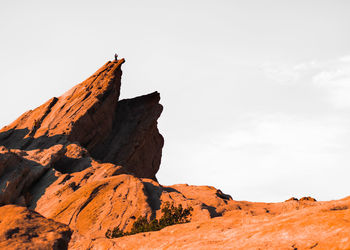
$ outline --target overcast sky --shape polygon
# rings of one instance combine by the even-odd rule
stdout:
[[[156,91],[160,92],[164,111],[159,122],[159,128],[165,139],[161,169],[157,175],[160,184],[187,183],[197,185],[213,185],[237,200],[266,201],[283,201],[291,197],[312,196],[320,200],[338,199],[350,195],[350,14],[350,1],[344,0],[272,0],[160,1],[82,1],[13,1],[0,0],[0,127],[5,126],[27,110],[35,108],[53,96],[59,96],[88,77],[107,61],[112,59],[115,52],[126,59],[123,69],[121,98],[128,98]]]

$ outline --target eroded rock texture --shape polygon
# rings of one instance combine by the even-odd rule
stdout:
[[[162,149],[164,142],[163,138],[158,131],[157,126],[157,120],[162,112],[163,108],[159,103],[160,99],[159,93],[155,92],[151,94],[138,97],[131,99],[121,100],[118,104],[115,114],[116,119],[114,120],[112,132],[99,144],[90,151],[93,157],[104,162],[111,162],[120,164],[138,177],[149,178],[155,179],[155,174],[158,172],[161,161]]]
[[[181,204],[185,207],[194,207],[192,221],[207,219],[218,216],[236,207],[231,197],[223,197],[220,191],[211,187],[200,187],[184,185],[165,187],[150,179],[142,179],[126,174],[120,174],[120,169],[116,169],[113,164],[101,164],[93,162],[91,167],[79,172],[70,174],[62,174],[56,171],[50,171],[35,185],[31,193],[38,194],[41,189],[46,191],[38,197],[33,197],[30,207],[47,217],[68,225],[77,233],[83,235],[89,239],[94,239],[104,237],[106,230],[118,227],[124,231],[129,231],[137,218],[145,215],[148,219],[161,218],[161,204],[168,201],[177,205]],[[51,183],[48,187],[45,183]]]
[[[131,99],[119,101],[123,59],[108,62],[90,77],[58,98],[54,97],[36,109],[26,112],[11,124],[0,130],[0,205],[16,204],[33,208],[47,216],[63,222],[82,232],[104,234],[103,230],[115,221],[108,222],[109,218],[117,215],[123,226],[130,226],[130,218],[152,212],[146,201],[148,197],[143,195],[142,182],[138,177],[145,177],[156,180],[156,174],[159,168],[164,141],[157,128],[157,121],[162,111],[162,107],[159,103],[160,97],[157,92]],[[104,204],[104,198],[108,198],[112,193],[115,197],[127,196],[131,199],[140,200],[139,206],[130,206],[122,200],[114,198],[108,204]],[[111,210],[112,214],[94,213],[90,212],[91,207],[98,210],[118,207],[117,211]],[[99,221],[103,228],[97,229],[95,219]],[[59,209],[67,209],[64,213]]]
[[[66,149],[61,145],[56,145],[46,149],[35,149],[26,151],[15,149],[9,150],[2,146],[0,146],[0,204],[8,204],[15,203],[25,205],[26,203],[25,197],[27,196],[29,188],[45,173],[50,169],[53,164],[65,154]]]
[[[159,168],[164,140],[157,130],[157,120],[162,111],[162,107],[159,103],[160,98],[158,92],[132,99],[118,101],[120,92],[123,59],[118,61],[108,62],[93,75],[58,98],[53,98],[34,110],[28,111],[11,124],[0,130],[0,145],[4,146],[0,152],[0,176],[2,185],[10,184],[0,192],[0,203],[6,204],[14,202],[23,194],[23,188],[27,189],[31,184],[35,182],[49,170],[53,168],[62,173],[72,173],[91,167],[91,162],[96,161],[115,164],[118,169],[123,168],[124,173],[129,173],[137,177],[146,177],[156,180],[155,176]],[[43,164],[26,156],[30,151],[32,156],[38,154],[39,150],[44,157],[53,159]],[[59,152],[53,152],[56,148],[59,147]]]
[[[49,219],[47,219],[35,212],[19,206],[11,205],[8,205],[0,207],[0,249],[16,249],[20,250],[25,249],[49,249],[62,250],[67,249],[72,233],[68,226],[62,224]]]
[[[58,98],[53,98],[38,108],[27,112],[10,125],[0,130],[0,145],[10,149],[32,150],[49,148],[58,144],[66,146],[72,143],[77,143],[86,150],[97,160],[122,165],[125,170],[138,177],[145,177],[154,179],[160,164],[163,140],[157,129],[157,121],[162,111],[162,107],[159,103],[160,98],[158,92],[148,95],[126,100],[118,101],[120,92],[122,71],[120,66],[124,63],[123,59],[118,61],[108,62],[93,75]],[[60,172],[74,172],[70,165],[61,163]]]
[[[58,98],[53,98],[44,104],[34,110],[31,110],[25,113],[15,121],[1,130],[0,143],[8,148],[15,148],[23,150],[41,148],[46,148],[59,143],[63,144],[68,140],[74,142],[78,142],[88,149],[92,148],[111,132],[116,108],[118,101],[120,89],[120,81],[122,73],[120,67],[124,60],[108,62],[89,78],[76,86]]]
[[[253,249],[272,249],[276,250],[285,249],[350,249],[350,197],[341,200],[325,202],[300,202],[296,201],[276,203],[266,203],[236,202],[243,208],[234,210],[220,217],[168,227],[160,231],[134,235],[111,240],[100,238],[90,243],[89,248],[93,250],[102,249],[215,249]],[[71,241],[70,247],[79,249],[81,243]]]
[[[211,249],[304,248],[322,246],[328,249],[338,241],[340,248],[350,246],[349,229],[349,199],[327,203],[318,202],[309,197],[298,200],[294,198],[282,203],[256,203],[234,200],[214,187],[182,185],[162,186],[157,182],[156,174],[159,169],[164,141],[156,125],[163,108],[159,103],[160,97],[157,92],[131,99],[119,100],[123,60],[108,62],[93,75],[58,98],[53,98],[41,106],[24,114],[11,124],[0,130],[0,248],[11,249],[66,249],[69,240],[69,249],[101,249],[174,248]],[[172,226],[155,233],[148,233],[116,239],[106,239],[105,232],[116,227],[128,232],[136,219],[144,215],[148,220],[161,217],[161,206],[166,202],[193,208],[192,223]]]
[[[118,226],[121,230],[128,231],[138,217],[145,216],[149,219],[161,217],[161,204],[169,200],[176,205],[181,204],[185,207],[193,206],[193,220],[207,219],[218,216],[231,209],[232,199],[214,188],[185,186],[163,187],[156,181],[156,174],[159,169],[164,141],[157,127],[157,121],[164,108],[159,104],[160,96],[157,92],[131,99],[119,100],[122,72],[120,67],[125,61],[120,60],[107,63],[93,75],[58,98],[53,98],[38,108],[27,112],[10,125],[3,128],[0,132],[0,204],[16,204],[29,207],[46,217],[68,225],[74,232],[74,238],[85,242],[90,242],[98,238],[104,238],[107,230]],[[206,193],[201,196],[197,192]]]

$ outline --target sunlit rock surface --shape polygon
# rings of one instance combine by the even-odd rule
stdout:
[[[62,250],[67,249],[68,243],[71,237],[71,231],[68,226],[62,224],[46,218],[33,211],[28,210],[27,208],[13,205],[8,205],[0,207],[0,249],[49,249]]]
[[[319,202],[310,197],[292,198],[282,203],[257,203],[242,201],[234,201],[232,197],[213,187],[207,186],[176,185],[164,186],[158,183],[156,174],[160,166],[164,141],[156,126],[163,109],[160,100],[160,95],[156,92],[130,99],[119,100],[122,73],[121,69],[124,59],[108,62],[90,77],[58,98],[54,97],[39,107],[24,114],[11,124],[0,129],[0,248],[15,249],[65,249],[69,241],[69,249],[162,249],[166,248],[205,249],[346,249],[350,248],[349,198],[337,201]],[[105,232],[116,227],[125,232],[129,231],[137,218],[144,215],[148,220],[161,217],[161,207],[167,202],[193,209],[190,223],[168,227],[158,232],[146,233],[115,239],[106,239]]]

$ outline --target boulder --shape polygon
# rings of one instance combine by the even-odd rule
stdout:
[[[67,249],[72,233],[68,226],[62,224],[49,219],[47,219],[35,212],[23,207],[12,205],[8,205],[0,207],[0,248],[3,249],[40,249],[44,250],[48,249],[61,250]]]

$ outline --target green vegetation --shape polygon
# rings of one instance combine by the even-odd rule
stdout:
[[[348,206],[336,206],[332,208],[330,208],[331,211],[346,210],[348,209]]]
[[[171,206],[169,202],[166,202],[162,208],[162,217],[158,220],[154,219],[149,222],[146,217],[139,217],[134,223],[132,228],[130,232],[124,232],[119,229],[119,227],[116,227],[112,230],[108,229],[105,235],[108,238],[116,238],[124,236],[131,235],[143,232],[158,231],[168,226],[172,225],[185,223],[190,222],[189,218],[194,208],[190,207],[185,209],[184,210],[181,204],[177,207],[172,204]]]

